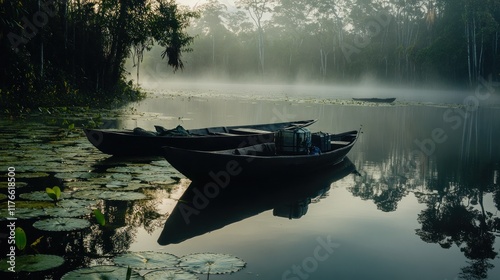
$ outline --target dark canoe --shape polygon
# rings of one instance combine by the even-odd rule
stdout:
[[[159,245],[177,244],[200,235],[207,234],[264,212],[272,210],[275,217],[290,219],[298,219],[307,214],[311,200],[320,201],[330,189],[332,183],[356,172],[356,169],[350,160],[346,157],[343,161],[333,166],[322,169],[315,172],[290,174],[283,177],[275,177],[256,182],[235,182],[219,187],[213,188],[213,182],[207,181],[193,181],[180,198],[165,222],[163,230],[158,239]]]
[[[164,147],[164,156],[169,163],[177,170],[188,178],[194,180],[213,179],[214,181],[241,180],[249,180],[267,178],[289,174],[312,172],[323,167],[335,164],[343,160],[355,143],[358,137],[358,131],[343,132],[345,133],[331,135],[331,149],[318,155],[282,155],[276,154],[276,148],[274,143],[265,143],[237,149],[229,149],[218,151],[201,151],[184,149],[172,147]]]
[[[274,141],[274,133],[281,129],[292,129],[298,127],[305,127],[315,122],[315,120],[305,120],[301,121],[251,125],[220,127],[213,127],[185,130],[189,135],[172,135],[158,136],[152,132],[137,133],[132,130],[98,129],[84,129],[85,133],[89,141],[102,152],[108,154],[118,156],[143,156],[162,155],[161,146],[167,146],[208,151],[235,148]]]
[[[355,101],[373,102],[376,103],[391,103],[395,101],[397,99],[395,98],[351,98]]]

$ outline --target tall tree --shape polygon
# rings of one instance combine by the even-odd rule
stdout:
[[[257,29],[258,41],[258,48],[259,66],[261,74],[264,75],[265,64],[264,43],[264,33],[263,26],[264,22],[263,18],[266,13],[270,13],[274,4],[275,4],[276,0],[237,0],[236,3],[238,8],[246,10],[253,21]]]
[[[152,22],[152,36],[164,50],[162,53],[162,58],[168,57],[168,63],[175,71],[184,68],[184,64],[181,58],[183,50],[187,52],[192,50],[188,47],[193,41],[193,37],[186,33],[185,30],[189,25],[190,19],[199,16],[196,12],[189,11],[181,8],[176,4],[175,0],[159,0],[159,4],[153,17]]]
[[[306,31],[310,22],[310,11],[307,0],[283,0],[275,7],[271,23],[281,36],[280,38],[285,41],[288,54],[287,57],[287,70],[290,75],[295,62],[295,56],[299,55],[299,52],[307,35]]]
[[[217,43],[223,41],[225,36],[229,32],[225,26],[225,21],[227,17],[227,9],[226,5],[222,4],[217,0],[209,0],[208,2],[200,6],[199,11],[200,17],[195,23],[194,29],[196,33],[201,34],[206,38],[210,38],[211,44],[211,59],[212,67],[216,67],[216,53],[219,48],[220,50],[223,46],[218,46]]]

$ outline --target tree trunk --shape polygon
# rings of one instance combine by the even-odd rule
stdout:
[[[258,42],[259,58],[260,70],[262,75],[264,76],[264,68],[265,70],[264,63],[264,50],[263,35],[263,31],[259,20],[258,33]]]
[[[43,78],[44,74],[44,54],[43,33],[43,26],[40,26],[40,78]],[[39,13],[41,9],[41,5],[40,0],[38,0],[38,9]]]

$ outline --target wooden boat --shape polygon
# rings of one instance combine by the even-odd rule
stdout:
[[[198,179],[211,179],[215,181],[223,182],[235,180],[243,180],[268,178],[285,174],[304,174],[329,165],[333,165],[343,160],[346,155],[351,149],[357,140],[359,131],[350,131],[339,134],[334,134],[330,135],[331,146],[330,150],[324,151],[316,155],[307,154],[301,155],[277,154],[275,143],[265,143],[242,148],[232,149],[228,149],[217,151],[203,151],[193,150],[171,147],[164,147],[164,156],[169,163],[177,170],[188,178],[193,180]]]
[[[274,132],[284,129],[293,129],[299,127],[304,127],[312,124],[317,120],[305,120],[301,121],[263,124],[252,125],[211,127],[186,130],[182,128],[167,130],[160,126],[156,126],[156,132],[152,132],[137,128],[133,130],[99,129],[84,129],[85,133],[89,141],[102,152],[107,154],[119,156],[143,156],[162,155],[161,147],[166,146],[177,147],[186,149],[207,150],[219,150],[247,146],[262,143],[272,142],[274,139]]]
[[[376,103],[391,103],[395,101],[397,99],[395,98],[351,98],[355,101],[373,102]]]
[[[308,213],[312,200],[321,201],[329,191],[332,183],[351,174],[356,174],[356,168],[347,157],[338,164],[304,174],[290,174],[280,177],[276,176],[256,182],[232,182],[216,193],[207,193],[207,187],[213,182],[207,181],[192,181],[168,216],[158,240],[159,245],[177,244],[195,237],[213,232],[227,226],[247,219],[266,211],[272,211],[274,217],[290,219],[299,219]]]

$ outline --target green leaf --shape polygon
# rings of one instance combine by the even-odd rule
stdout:
[[[92,280],[115,279],[123,279],[127,274],[127,268],[107,265],[99,265],[97,266],[82,268],[68,272],[59,279],[64,280],[74,280],[79,279]],[[130,279],[144,279],[140,274],[132,270]]]
[[[20,227],[16,227],[15,232],[15,241],[16,247],[20,250],[24,250],[25,247],[27,243],[27,239],[25,231],[21,228]]]
[[[91,226],[90,222],[84,219],[72,218],[51,218],[47,219],[36,221],[38,222],[33,223],[33,227],[40,230],[49,231],[56,231],[60,232],[65,231],[71,231],[80,230]]]
[[[179,262],[179,258],[177,256],[167,253],[163,252],[147,251],[139,251],[137,252],[128,252],[117,256],[112,260],[116,265],[124,267],[130,267],[134,269],[142,269],[147,270],[162,269],[173,268],[177,266]]]
[[[61,266],[64,262],[64,258],[56,255],[37,254],[35,255],[28,255],[16,256],[16,265],[15,269],[16,273],[19,272],[31,272],[42,271],[55,268]],[[9,260],[4,258],[0,260],[0,271],[5,272],[12,272],[8,270],[10,267]]]
[[[105,218],[103,214],[99,209],[95,209],[93,212],[96,219],[99,225],[100,224],[102,226],[106,225],[105,224]]]
[[[246,266],[246,262],[234,256],[225,254],[213,253],[198,253],[196,254],[192,254],[182,257],[180,261],[179,267],[187,271],[195,273],[204,274],[220,274],[231,273],[236,272],[242,269]]]
[[[127,271],[126,280],[130,280],[131,278],[132,270],[129,266],[127,269]]]
[[[46,192],[51,199],[55,201],[58,201],[60,199],[61,195],[61,191],[59,187],[57,186],[52,187],[54,188],[46,188]]]

